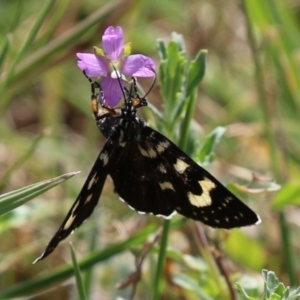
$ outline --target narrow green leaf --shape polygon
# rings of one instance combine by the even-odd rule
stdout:
[[[44,2],[34,23],[33,26],[29,32],[27,37],[24,42],[23,46],[18,55],[15,59],[14,65],[16,65],[22,57],[22,56],[28,49],[32,44],[36,37],[36,36],[40,29],[43,23],[45,22],[46,18],[56,1],[54,0],[49,0],[46,2]]]
[[[60,267],[55,270],[56,271],[48,272],[34,279],[25,281],[20,284],[15,285],[8,288],[0,290],[0,299],[8,299],[18,297],[22,297],[31,294],[36,293],[60,283],[65,280],[73,276],[74,272],[73,266],[68,265],[66,266]],[[155,231],[155,226],[149,226],[142,232],[130,238],[123,242],[115,244],[100,251],[96,252],[90,254],[79,262],[79,266],[82,271],[84,271],[98,263],[107,260],[112,257],[124,251],[126,251],[132,247],[135,247],[144,243],[147,239],[149,235]]]
[[[80,300],[85,300],[87,299],[86,294],[84,287],[82,278],[80,272],[80,268],[77,261],[74,248],[72,244],[73,243],[69,243],[70,247],[72,260],[73,264],[74,271],[76,279],[77,287],[79,294]]]
[[[203,291],[199,285],[200,284],[193,279],[185,275],[181,274],[173,277],[173,279],[174,283],[180,286],[185,289],[195,292],[200,299],[207,300],[213,300],[213,298],[211,297]]]
[[[16,94],[19,90],[23,88],[25,84],[29,82],[33,77],[36,78],[36,74],[48,68],[52,67],[57,55],[62,53],[67,47],[68,49],[77,42],[82,36],[82,35],[86,33],[88,29],[97,24],[118,7],[121,1],[119,0],[112,0],[101,6],[97,10],[65,32],[41,48],[35,51],[21,61],[18,65],[13,75],[9,81],[9,88],[6,89],[6,94],[5,103],[1,102],[0,109],[0,114],[5,109],[9,102],[12,94]],[[0,79],[0,90],[2,84],[9,80],[7,74],[2,78],[6,78],[5,81]]]
[[[292,291],[287,299],[290,300],[298,300],[298,297],[300,297],[300,288],[299,286],[296,290]]]
[[[184,52],[186,51],[184,38],[182,34],[178,34],[177,32],[172,32],[171,35],[173,41],[175,41],[178,47],[178,51],[180,52]]]
[[[243,299],[252,300],[257,300],[249,296],[248,295],[244,288],[240,285],[242,284],[236,283],[237,290],[242,294],[243,298]]]
[[[185,116],[182,122],[181,127],[181,133],[178,145],[183,151],[187,151],[187,143],[190,132],[190,127],[191,123],[194,113],[196,104],[197,96],[197,92],[198,91],[194,90],[194,93],[190,94],[190,96],[184,100],[187,102],[187,107],[185,112]]]
[[[14,75],[15,70],[18,64],[22,59],[24,55],[28,49],[32,44],[40,28],[45,20],[48,13],[51,8],[54,4],[56,0],[48,0],[47,2],[43,3],[43,5],[30,31],[29,31],[27,36],[22,47],[18,52],[14,59],[14,60],[7,73],[3,82],[0,87],[0,94],[2,94],[4,90],[4,89],[8,83]],[[1,115],[3,111],[6,107],[8,103],[7,103],[9,98],[3,98],[6,100],[1,103],[0,109],[0,113]]]
[[[270,298],[268,299],[271,300],[281,300],[281,297],[277,294],[272,294]]]
[[[272,207],[276,209],[281,209],[289,205],[299,205],[300,203],[300,188],[299,184],[297,180],[294,181],[285,183],[282,187],[280,191],[276,193],[274,199],[272,203]]]
[[[279,282],[279,283],[275,289],[274,292],[282,297],[283,297],[285,291],[285,287],[283,283]]]
[[[276,289],[279,283],[278,279],[275,274],[274,272],[270,271],[268,271],[267,278],[267,287],[271,294],[272,293],[276,290]]]
[[[6,36],[4,39],[4,42],[1,49],[0,56],[0,71],[1,69],[1,68],[3,64],[8,53],[9,48],[10,44],[9,45],[9,40]]]
[[[89,234],[89,246],[88,248],[90,253],[96,251],[98,247],[98,234],[101,229],[100,230],[98,225],[97,227],[98,222],[95,221],[99,218],[97,218],[94,216],[92,216],[90,220],[92,222],[96,225],[91,227],[93,228]],[[86,292],[88,299],[90,293],[93,281],[94,268],[90,268],[88,269],[87,269],[84,275],[84,288]]]
[[[211,158],[213,154],[213,152],[216,146],[219,142],[221,138],[224,134],[227,128],[220,126],[216,128],[205,138],[201,148],[199,152],[195,154],[195,159],[205,165],[209,164],[211,162]]]
[[[0,185],[0,190],[4,189],[3,188],[9,180],[15,171],[19,169],[27,160],[27,159],[31,157],[34,152],[37,148],[39,144],[43,139],[47,133],[46,132],[43,132],[34,139],[34,141],[30,144],[29,148],[25,150],[19,158],[14,163],[5,173],[1,180]]]
[[[289,298],[289,294],[290,290],[289,287],[286,287],[284,292],[283,295],[282,300],[287,300],[291,298]]]
[[[161,59],[162,61],[166,59],[167,58],[166,51],[166,46],[164,41],[159,39],[157,41],[157,45],[158,53],[160,57],[160,61]]]
[[[186,89],[187,93],[187,97],[192,93],[193,93],[194,89],[197,89],[205,74],[206,64],[206,60],[207,50],[200,50],[197,55],[195,59],[190,63],[187,81],[187,87]]]
[[[23,188],[4,194],[0,196],[0,215],[8,212],[20,206],[34,198],[50,189],[55,186],[70,178],[79,173],[79,172],[73,172],[64,174],[58,177],[39,182]]]

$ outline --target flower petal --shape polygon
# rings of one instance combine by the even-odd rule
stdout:
[[[123,54],[124,43],[123,36],[123,31],[121,27],[117,27],[115,28],[111,26],[105,30],[103,37],[102,35],[102,43],[103,49],[107,57],[114,62],[120,60]]]
[[[122,73],[127,76],[134,77],[151,77],[155,76],[155,71],[154,73],[155,65],[152,59],[146,56],[138,54],[134,55],[131,55],[124,59],[122,69]]]
[[[108,71],[108,66],[107,62],[104,58],[94,55],[96,54],[82,53],[77,53],[78,60],[77,64],[79,68],[83,71],[85,71],[86,75],[90,77],[97,77],[106,76]]]
[[[115,107],[121,100],[123,96],[123,92],[121,89],[119,81],[121,79],[112,79],[111,77],[107,77],[105,78],[104,78],[101,84],[101,86],[103,91],[105,102],[106,105],[110,107]]]

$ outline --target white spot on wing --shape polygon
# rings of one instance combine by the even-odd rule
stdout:
[[[109,160],[108,154],[105,152],[103,153],[101,153],[100,158],[100,159],[103,163],[103,166],[106,166]]]
[[[229,203],[232,199],[232,197],[226,197],[225,200],[226,203]]]
[[[163,217],[165,219],[170,219],[178,212],[174,211],[169,215],[167,216],[158,214],[154,216],[160,217]]]
[[[165,148],[160,145],[158,145],[157,144],[156,149],[158,152],[159,153],[161,153],[165,151]]]
[[[262,222],[259,216],[260,215],[256,215],[258,219],[258,221],[254,224],[260,224]]]
[[[91,200],[92,196],[92,194],[88,196],[85,201],[85,204],[89,202]]]
[[[138,144],[138,147],[141,153],[144,157],[155,158],[157,155],[156,151],[152,148],[150,148],[146,150],[141,147]]]
[[[170,145],[170,143],[166,140],[164,141],[159,142],[159,145],[165,148],[165,149],[169,147]]]
[[[160,141],[156,147],[157,152],[158,150],[158,153],[162,153],[163,152],[169,147],[170,143],[167,141],[162,141],[161,143]]]
[[[72,215],[73,215],[79,204],[79,201],[77,201],[73,209],[72,210]],[[79,200],[79,199],[78,198],[78,200]]]
[[[161,173],[167,173],[167,171],[164,165],[163,164],[159,164],[158,169]]]
[[[177,159],[176,163],[174,165],[175,170],[179,173],[182,174],[186,171],[185,170],[190,166],[182,160],[181,159]]]
[[[140,151],[143,156],[148,157],[148,152],[142,148],[138,145],[138,147]]]
[[[90,190],[94,183],[95,184],[97,182],[98,178],[96,172],[89,182],[88,186],[88,190]]]
[[[160,188],[163,190],[167,189],[171,189],[171,190],[175,191],[175,190],[171,182],[164,181],[166,182],[159,183]]]
[[[149,148],[151,149],[147,149],[149,150],[147,151],[149,155],[150,158],[155,158],[157,155],[156,151],[152,148]]]
[[[67,230],[71,225],[72,227],[73,222],[76,217],[76,215],[72,216],[74,215],[71,215],[64,226],[64,228],[62,229]]]
[[[215,188],[216,184],[209,180],[210,179],[205,178],[204,180],[198,181],[198,182],[202,189],[202,194],[200,195],[196,195],[190,192],[187,195],[191,204],[195,206],[200,207],[210,206],[212,202],[212,200],[210,196],[210,191]]]

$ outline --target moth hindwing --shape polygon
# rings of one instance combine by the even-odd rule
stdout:
[[[142,213],[150,213],[168,218],[177,212],[188,218],[200,221],[209,226],[228,229],[256,224],[260,222],[259,216],[243,203],[208,172],[196,163],[172,142],[160,133],[147,126],[143,120],[137,117],[136,110],[140,107],[147,105],[147,101],[136,92],[135,81],[129,90],[124,89],[124,106],[113,109],[105,106],[105,99],[97,99],[96,88],[100,89],[100,96],[104,97],[100,86],[90,79],[92,94],[91,106],[98,127],[107,140],[94,165],[82,189],[62,224],[40,257],[35,260],[36,262],[46,257],[55,249],[59,242],[65,238],[85,220],[90,216],[98,202],[106,178],[109,174],[113,181],[116,193],[132,208]]]

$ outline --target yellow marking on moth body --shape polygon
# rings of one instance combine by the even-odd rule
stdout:
[[[186,171],[185,170],[190,166],[182,160],[181,159],[177,159],[176,163],[174,165],[175,170],[179,173],[182,174]]]
[[[202,194],[200,195],[196,195],[190,192],[188,193],[188,197],[191,204],[195,206],[200,207],[210,206],[212,202],[212,200],[210,196],[210,191],[216,187],[215,183],[206,178],[204,180],[198,181],[198,182],[202,189]]]
[[[170,189],[174,191],[175,191],[175,190],[171,182],[164,181],[166,182],[159,183],[160,186],[162,190],[169,189]]]
[[[147,150],[144,149],[139,146],[138,147],[140,151],[143,156],[151,158],[155,158],[157,155],[156,151],[152,148],[150,148]]]

